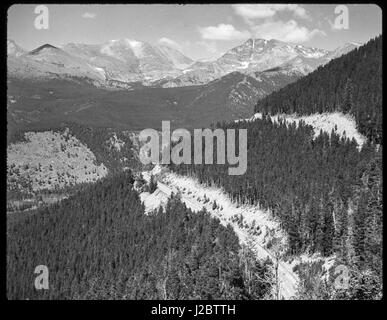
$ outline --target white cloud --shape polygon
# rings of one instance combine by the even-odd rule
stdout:
[[[237,4],[232,6],[236,14],[242,17],[249,27],[252,37],[268,39],[276,39],[288,42],[296,42],[296,43],[308,41],[313,37],[319,35],[326,35],[325,32],[319,29],[312,29],[298,23],[295,18],[307,19],[310,20],[310,17],[307,12],[302,6],[295,4]],[[286,20],[282,19],[278,19],[278,12],[286,12],[291,14]]]
[[[97,16],[96,13],[88,12],[86,12],[82,14],[82,17],[88,19],[93,19]]]
[[[294,4],[237,4],[232,6],[236,14],[242,16],[248,23],[250,20],[271,18],[275,16],[278,12],[283,11],[287,11],[292,13],[296,17],[307,19],[309,18],[308,14],[304,8],[298,5]]]
[[[200,27],[198,28],[202,38],[208,40],[239,40],[248,38],[251,34],[249,32],[245,30],[241,31],[237,30],[233,25],[229,24],[220,24],[217,26]]]
[[[160,44],[167,45],[167,46],[180,50],[182,49],[180,45],[175,41],[171,39],[166,37],[163,37],[158,40],[159,45]]]
[[[273,39],[282,40],[282,41],[299,43],[300,42],[304,42],[308,40],[317,35],[327,35],[322,30],[316,29],[311,30],[306,27],[300,25],[294,20],[289,20],[288,22],[278,21],[265,21],[264,23],[252,26],[252,30],[253,34],[256,38]]]

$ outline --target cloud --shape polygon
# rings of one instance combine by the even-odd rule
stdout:
[[[175,41],[166,37],[163,37],[158,40],[158,43],[164,45],[180,50],[182,49],[180,45]]]
[[[237,30],[233,25],[229,24],[224,24],[222,23],[217,26],[200,27],[198,28],[202,38],[208,40],[237,40],[249,38],[250,34],[247,30],[241,31]]]
[[[93,19],[97,16],[96,13],[88,12],[86,12],[82,14],[82,17],[88,19]]]
[[[281,40],[287,42],[296,42],[294,43],[304,42],[309,40],[315,36],[319,35],[323,36],[327,34],[325,32],[318,29],[311,30],[304,26],[299,25],[295,20],[289,20],[288,22],[278,21],[270,21],[268,20],[261,24],[255,25],[251,27],[253,34],[256,38],[273,39]]]
[[[287,11],[292,13],[296,17],[300,18],[309,19],[309,17],[305,9],[299,5],[293,4],[237,4],[232,6],[236,14],[241,16],[248,22],[255,19],[265,19],[274,17],[278,12],[283,11]]]
[[[309,28],[301,24],[295,20],[296,18],[309,20],[311,19],[308,13],[302,6],[295,4],[237,4],[232,6],[235,13],[243,18],[248,26],[251,36],[257,38],[281,40],[287,42],[293,42],[297,43],[307,41],[316,36],[326,36],[325,32],[317,28]],[[278,14],[280,12],[285,12],[290,13],[291,16],[286,19],[279,19]]]

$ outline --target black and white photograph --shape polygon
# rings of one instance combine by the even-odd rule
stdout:
[[[175,318],[218,314],[238,316],[242,308],[232,301],[283,300],[383,300],[382,9],[376,4],[287,4],[283,3],[177,4],[37,4],[13,4],[6,10],[6,134],[6,300],[155,300],[145,312],[155,318],[165,315]],[[196,301],[195,308],[184,304],[187,300]]]

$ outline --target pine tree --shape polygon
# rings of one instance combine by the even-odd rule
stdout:
[[[342,109],[344,113],[349,113],[352,111],[353,105],[353,84],[350,78],[348,78],[344,88],[344,98],[343,105]]]

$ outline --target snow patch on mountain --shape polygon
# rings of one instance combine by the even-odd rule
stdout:
[[[142,58],[144,54],[144,48],[143,43],[138,41],[134,40],[127,39],[127,42],[133,51],[136,57],[138,58]]]
[[[236,67],[238,69],[247,69],[249,66],[249,61],[242,61],[240,66]]]

